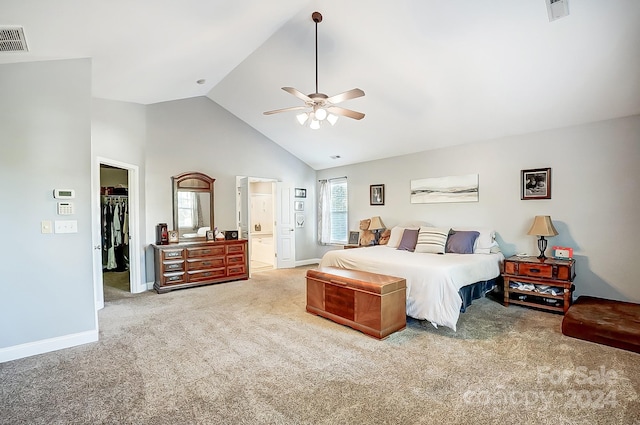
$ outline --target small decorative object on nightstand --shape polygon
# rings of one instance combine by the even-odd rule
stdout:
[[[538,245],[538,249],[540,250],[540,254],[537,258],[543,262],[547,257],[545,255],[545,251],[547,247],[547,241],[545,238],[545,236],[549,237],[558,235],[557,231],[553,225],[550,216],[536,216],[532,225],[529,231],[528,230],[528,235],[532,235],[539,236]]]
[[[546,259],[543,263],[536,257],[511,256],[504,261],[504,305],[515,304],[527,306],[555,312],[566,313],[572,303],[572,294],[575,288],[573,281],[575,277],[575,259]]]

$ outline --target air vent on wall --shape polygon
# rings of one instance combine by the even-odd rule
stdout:
[[[0,52],[27,52],[28,49],[23,29],[22,27],[0,27]]]

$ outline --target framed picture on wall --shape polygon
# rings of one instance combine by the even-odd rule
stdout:
[[[521,170],[521,200],[544,199],[551,199],[551,168],[542,168],[538,169],[533,169]]]
[[[295,188],[295,197],[298,198],[306,198],[306,189],[300,188]]]
[[[370,185],[370,205],[384,205],[384,184],[378,184],[376,185]]]
[[[294,210],[297,211],[304,211],[304,202],[302,201],[294,201]]]
[[[304,227],[305,221],[305,217],[304,213],[298,212],[295,215],[295,221],[296,227],[300,228]]]

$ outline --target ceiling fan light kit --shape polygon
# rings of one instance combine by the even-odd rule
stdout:
[[[269,115],[277,113],[302,110],[310,108],[310,111],[300,113],[296,115],[297,121],[302,125],[308,124],[310,129],[320,129],[320,122],[329,122],[332,126],[336,124],[339,116],[344,116],[358,120],[364,118],[365,114],[355,111],[336,106],[335,105],[344,101],[364,96],[364,92],[360,89],[356,88],[330,97],[318,91],[318,47],[317,24],[322,21],[322,15],[318,12],[313,12],[312,18],[316,25],[315,32],[316,74],[316,89],[315,93],[307,95],[292,87],[283,87],[282,89],[304,101],[305,106],[299,106],[286,108],[264,112],[264,115]]]

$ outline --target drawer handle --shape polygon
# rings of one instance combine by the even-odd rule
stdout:
[[[169,252],[171,253],[167,253],[167,257],[177,257],[181,256],[182,253],[180,252]]]
[[[202,252],[203,254],[207,254],[210,253],[210,250],[203,250]]]
[[[207,261],[203,262],[202,261],[202,265],[206,266],[211,265],[211,262]]]
[[[535,268],[531,268],[530,270],[529,268],[530,272],[535,273],[540,273],[540,269]]]

